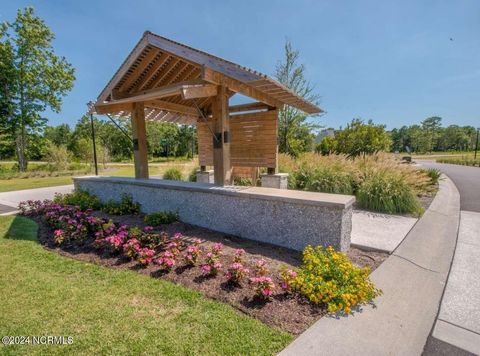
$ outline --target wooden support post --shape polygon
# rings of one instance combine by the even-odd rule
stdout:
[[[223,186],[231,184],[231,172],[230,149],[230,135],[229,122],[228,99],[228,92],[226,87],[221,84],[218,88],[217,95],[214,97],[212,105],[212,113],[214,124],[214,135],[213,142],[214,184]]]
[[[144,106],[143,102],[138,102],[133,104],[131,115],[132,127],[134,154],[135,176],[136,180],[142,178],[147,179],[149,178],[148,165],[148,157],[147,148],[146,131],[144,111]]]
[[[275,109],[276,125],[276,129],[275,127],[276,132],[277,142],[276,146],[275,159],[275,167],[272,173],[269,172],[271,171],[268,171],[268,174],[274,174],[278,173],[278,166],[279,166],[278,162],[279,142],[278,127],[279,117],[278,119],[279,110],[277,109]]]

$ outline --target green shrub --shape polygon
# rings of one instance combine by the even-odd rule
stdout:
[[[129,194],[123,193],[120,202],[112,200],[108,201],[102,208],[103,211],[109,214],[115,215],[138,214],[140,211],[140,204],[136,202],[133,202],[133,197]]]
[[[177,168],[171,168],[167,170],[166,170],[163,176],[163,179],[170,180],[180,181],[183,180],[183,175],[181,170]]]
[[[92,209],[96,210],[100,209],[102,205],[100,201],[96,196],[92,195],[85,191],[78,190],[71,193],[61,194],[57,193],[54,198],[54,202],[66,205],[79,206],[82,211],[88,209]]]
[[[406,182],[404,178],[400,175],[383,172],[377,172],[366,177],[361,184],[356,195],[359,206],[371,210],[380,211],[388,213],[421,213],[421,207],[414,191]]]
[[[437,159],[436,161],[439,163],[453,164],[460,165],[471,166],[475,166],[480,167],[480,159],[469,158],[465,157],[460,157],[462,158],[449,158]]]
[[[441,175],[441,170],[431,168],[429,169],[420,170],[424,173],[430,178],[431,182],[432,185],[436,185],[438,182]]]
[[[55,145],[52,143],[47,143],[45,158],[52,167],[56,170],[66,170],[69,164],[70,158],[71,160],[71,155],[65,146],[60,145],[60,146]]]
[[[145,223],[151,226],[158,226],[162,224],[169,224],[175,222],[179,220],[179,216],[177,212],[167,211],[161,211],[163,212],[158,212],[146,215],[144,219]]]
[[[194,167],[191,171],[188,178],[188,181],[192,182],[196,182],[197,180],[197,172],[199,169],[199,167]]]
[[[244,177],[240,177],[237,176],[233,177],[233,184],[237,186],[253,186],[252,179]]]
[[[370,271],[368,267],[363,268],[355,267],[345,254],[335,251],[331,246],[324,250],[320,245],[315,248],[307,246],[303,253],[303,262],[296,274],[291,274],[290,280],[287,281],[294,291],[302,295],[310,301],[316,304],[322,304],[326,305],[329,312],[343,311],[346,313],[350,313],[352,307],[369,302],[369,301],[382,294],[381,290],[377,289],[369,279],[369,275]]]
[[[302,165],[294,174],[295,183],[298,189],[310,191],[343,194],[354,194],[354,180],[352,175],[335,167],[327,166],[320,166],[313,168],[307,165]]]

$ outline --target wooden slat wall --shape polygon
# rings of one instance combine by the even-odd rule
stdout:
[[[230,128],[231,142],[230,146],[231,154],[231,165],[237,167],[276,167],[277,145],[277,110],[236,115],[230,115]],[[203,166],[213,166],[213,141],[212,134],[204,121],[198,120],[197,127],[199,158],[199,163]],[[210,127],[213,132],[213,125],[209,122]]]

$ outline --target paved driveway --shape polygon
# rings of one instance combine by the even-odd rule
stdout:
[[[439,169],[440,170],[451,178],[459,190],[461,202],[461,210],[480,212],[480,167],[472,167],[449,164],[441,164],[433,161],[421,160],[416,160],[422,167]]]

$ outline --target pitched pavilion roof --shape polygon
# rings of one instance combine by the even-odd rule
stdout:
[[[198,109],[208,113],[212,102],[212,96],[191,99],[182,94],[182,89],[222,83],[228,87],[230,96],[237,92],[255,99],[270,106],[279,108],[286,104],[310,114],[323,112],[320,108],[304,99],[275,80],[261,73],[207,53],[157,35],[147,31],[140,40],[97,98],[94,111],[100,114],[109,113],[116,115],[130,115],[132,96],[144,102],[146,119],[191,124],[195,124],[199,115]]]

